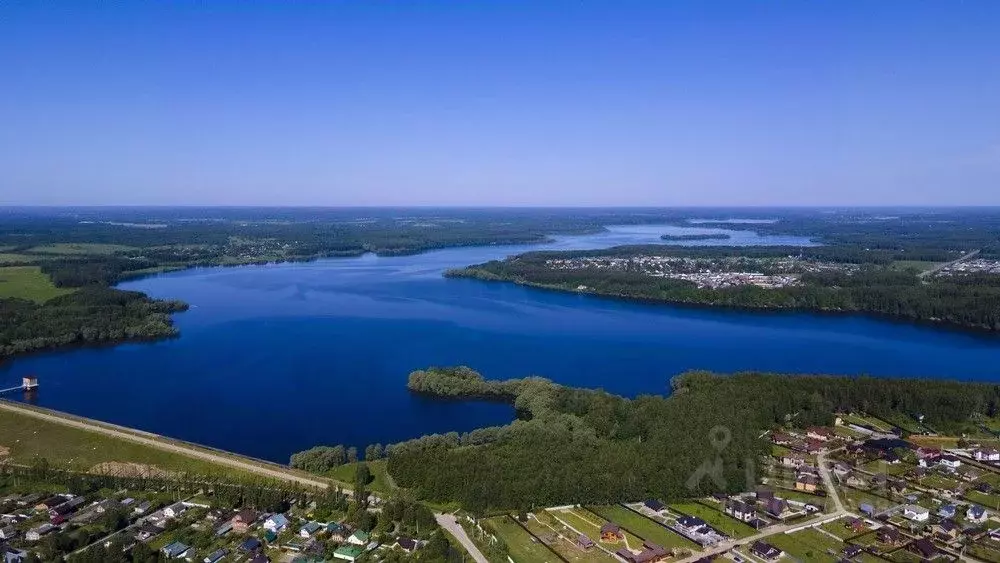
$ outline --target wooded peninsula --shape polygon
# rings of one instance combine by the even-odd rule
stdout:
[[[422,499],[435,502],[457,501],[476,514],[566,504],[611,504],[643,498],[676,499],[693,498],[720,491],[713,479],[689,480],[707,460],[713,468],[718,462],[727,493],[744,490],[763,457],[770,454],[770,444],[762,431],[789,425],[802,428],[831,425],[837,412],[862,411],[887,418],[922,415],[926,425],[956,435],[976,424],[976,416],[996,416],[1000,410],[1000,385],[936,380],[784,375],[746,372],[728,376],[699,371],[682,374],[669,382],[670,395],[643,395],[631,400],[599,390],[570,388],[540,377],[499,381],[489,380],[467,367],[421,369],[409,375],[408,387],[412,392],[444,398],[503,400],[514,406],[518,419],[506,426],[482,428],[463,434],[432,435],[387,446],[388,471],[399,485],[415,492]]]

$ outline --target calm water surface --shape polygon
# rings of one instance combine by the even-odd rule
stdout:
[[[191,310],[174,317],[183,336],[170,341],[48,354],[20,360],[0,369],[0,389],[15,383],[27,372],[40,375],[37,404],[281,462],[294,452],[314,445],[388,443],[432,432],[459,431],[510,421],[512,410],[505,405],[438,401],[412,396],[404,389],[408,372],[428,365],[468,364],[494,379],[539,374],[567,384],[603,388],[627,395],[664,392],[671,376],[688,369],[741,370],[918,376],[1000,380],[1000,339],[861,318],[787,314],[760,314],[648,305],[467,280],[443,279],[441,271],[536,248],[573,249],[659,242],[659,234],[719,232],[710,228],[619,227],[600,235],[558,238],[555,243],[530,247],[484,247],[449,249],[404,257],[332,259],[310,263],[192,270],[125,283],[121,287],[190,302]],[[731,244],[809,244],[802,238],[758,237],[751,232],[734,232]]]

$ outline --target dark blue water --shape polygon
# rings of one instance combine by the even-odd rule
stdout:
[[[664,392],[671,377],[687,369],[741,370],[918,376],[1000,380],[1000,339],[850,316],[838,317],[797,314],[760,314],[639,304],[483,282],[441,278],[441,271],[525,251],[526,247],[483,247],[442,250],[409,257],[332,259],[312,263],[194,270],[129,282],[122,287],[189,302],[192,310],[174,317],[183,335],[172,341],[57,353],[22,359],[0,370],[0,389],[16,383],[24,373],[38,373],[41,383],[37,404],[282,462],[293,452],[318,444],[364,445],[396,441],[431,432],[459,431],[510,421],[513,412],[505,405],[430,400],[410,395],[404,388],[408,372],[431,365],[468,364],[494,379],[539,374],[572,385],[603,388],[627,395]],[[599,235],[561,238],[545,248],[594,248],[626,243],[658,242],[664,227],[629,227]],[[808,244],[802,239],[761,238],[739,231],[730,242]],[[704,228],[672,232],[712,232]]]

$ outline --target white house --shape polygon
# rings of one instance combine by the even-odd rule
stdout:
[[[302,526],[299,533],[300,537],[305,538],[309,538],[323,527],[319,523],[315,522],[309,522]]]
[[[981,462],[995,462],[1000,461],[1000,450],[992,449],[977,449],[973,451],[973,458]]]
[[[183,514],[187,509],[187,508],[183,503],[179,502],[166,507],[163,511],[164,516],[168,518],[175,518]]]
[[[289,520],[283,515],[285,514],[273,514],[266,519],[263,524],[264,529],[272,532],[276,534],[279,533],[289,525]]]
[[[987,520],[988,516],[986,509],[981,506],[975,505],[971,505],[968,509],[966,515],[966,519],[975,523],[983,523]]]
[[[953,470],[958,469],[961,465],[961,461],[958,457],[951,455],[944,455],[939,458],[938,464]]]
[[[365,546],[369,542],[370,538],[369,534],[361,530],[357,530],[346,540],[350,545]]]
[[[57,528],[49,523],[45,523],[41,525],[28,531],[25,538],[29,541],[38,541],[45,535],[51,532]]]
[[[927,508],[917,505],[910,504],[903,507],[903,517],[912,521],[919,522],[926,522],[929,518],[930,512]]]

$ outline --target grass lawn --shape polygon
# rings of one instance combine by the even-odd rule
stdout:
[[[879,497],[860,490],[841,488],[840,493],[842,501],[848,506],[854,509],[858,509],[861,503],[866,503],[872,505],[876,510],[880,511],[899,504],[885,498]]]
[[[949,490],[953,490],[958,486],[959,482],[953,479],[936,474],[929,474],[919,480],[919,484],[925,487]]]
[[[696,550],[700,547],[693,542],[657,523],[624,507],[616,505],[596,506],[588,508],[602,517],[623,527],[635,535],[669,549],[676,547]]]
[[[973,544],[967,547],[967,553],[979,559],[993,563],[1000,563],[1000,550],[992,547],[980,544]]]
[[[939,448],[954,448],[958,447],[959,438],[948,436],[935,436],[911,435],[907,440],[919,446]]]
[[[993,494],[987,494],[971,489],[964,493],[965,498],[970,501],[980,505],[995,512],[1000,506],[1000,496]]]
[[[776,444],[771,444],[771,455],[777,458],[781,458],[790,453],[791,451],[790,449],[784,446]]]
[[[607,521],[588,511],[577,509],[554,511],[552,515],[565,522],[573,528],[583,533],[599,544],[614,551],[624,546],[639,548],[643,544],[642,540],[627,531],[623,530],[626,542],[604,542],[600,540],[600,529]]]
[[[689,502],[685,503],[675,503],[668,506],[671,510],[692,516],[696,516],[702,519],[714,528],[734,538],[742,538],[757,534],[756,530],[750,526],[725,514],[721,511],[696,502]]]
[[[777,488],[775,488],[774,491],[776,496],[788,500],[812,504],[817,506],[824,507],[828,504],[829,500],[828,497],[819,496],[804,492]]]
[[[838,560],[837,555],[844,548],[845,544],[819,531],[810,528],[791,534],[776,534],[764,540],[800,560],[812,562],[834,562]]]
[[[386,493],[390,492],[396,488],[393,482],[387,473],[386,460],[376,460],[378,461],[367,462],[371,474],[374,479],[368,484],[368,490],[377,493]],[[353,486],[357,469],[358,463],[350,463],[342,465],[326,473],[327,476],[333,479],[347,484]]]
[[[850,517],[845,517],[824,524],[819,527],[824,530],[835,535],[843,540],[866,533],[864,532],[856,532],[854,531],[846,525],[851,519]],[[864,530],[868,530],[867,526]]]
[[[493,530],[502,541],[507,545],[511,558],[518,563],[525,563],[544,562],[559,563],[559,559],[554,552],[536,540],[509,517],[503,516],[485,520],[486,525]]]
[[[36,266],[18,266],[16,267],[0,267],[0,298],[20,298],[42,303],[60,295],[70,293],[74,290],[55,287],[47,275],[41,272],[40,268]]]
[[[904,548],[901,548],[886,556],[887,559],[898,563],[921,563],[921,557],[911,552]]]
[[[877,459],[869,462],[862,466],[862,469],[874,473],[883,473],[895,476],[901,475],[914,468],[914,465],[902,462],[894,464],[887,463],[883,460]]]
[[[888,432],[892,430],[891,426],[877,419],[871,417],[867,417],[856,413],[841,416],[845,423],[851,423],[866,427],[870,427],[883,432]]]
[[[29,252],[43,254],[68,255],[110,255],[118,252],[131,250],[133,247],[121,245],[109,244],[83,243],[57,243],[52,244],[37,246],[30,249]]]
[[[207,474],[243,474],[240,470],[140,444],[0,409],[0,445],[7,449],[12,462],[29,463],[36,456],[45,457],[52,465],[82,470],[88,470],[99,464],[109,462],[132,463],[145,465],[168,471]]]
[[[540,511],[523,524],[538,537],[551,549],[572,563],[616,563],[616,560],[599,549],[595,548],[586,551],[576,545],[575,540],[576,534],[555,520],[551,515],[544,511]]]

